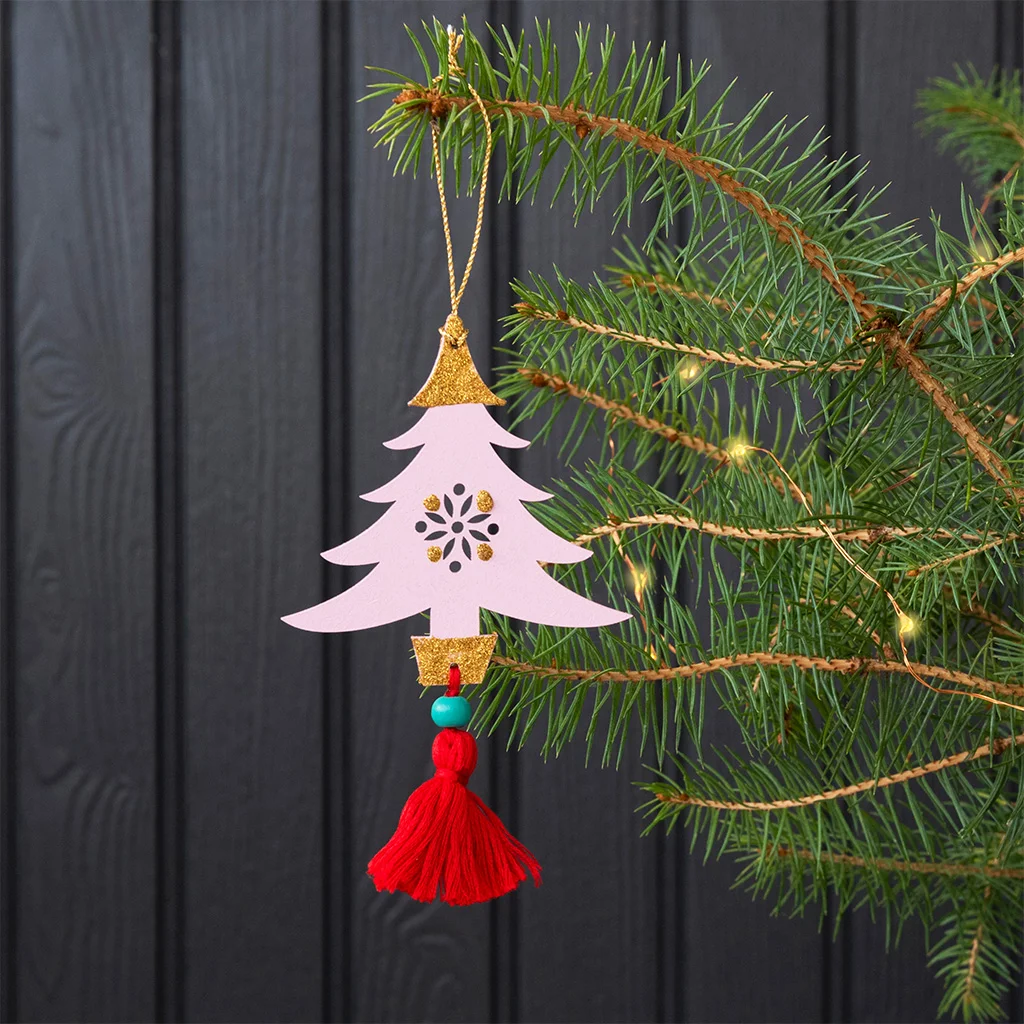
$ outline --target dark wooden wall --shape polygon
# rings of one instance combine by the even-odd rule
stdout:
[[[774,90],[773,110],[830,126],[833,153],[863,152],[894,216],[958,220],[960,173],[915,132],[914,91],[955,62],[1022,64],[1022,6],[1011,0],[740,2],[291,2],[58,2],[0,5],[0,210],[2,702],[2,1019],[32,1021],[651,1021],[930,1020],[939,1000],[916,927],[888,957],[883,929],[858,912],[831,938],[813,919],[783,920],[731,887],[734,867],[685,854],[685,836],[639,838],[635,765],[617,772],[584,766],[582,747],[549,762],[490,743],[476,783],[545,864],[545,887],[464,911],[376,894],[363,866],[391,831],[405,796],[427,775],[432,727],[411,675],[407,624],[325,641],[283,626],[278,617],[342,588],[346,577],[317,553],[367,525],[378,513],[355,497],[390,477],[403,460],[379,447],[415,417],[404,404],[428,372],[446,301],[441,235],[431,179],[397,179],[365,130],[380,106],[357,104],[373,64],[419,72],[401,25],[434,16],[527,27],[548,18],[568,46],[577,22],[610,23],[621,40],[666,40],[686,58],[714,63],[713,88],[739,76],[733,110]],[[612,254],[610,201],[574,229],[563,209],[491,206],[484,246],[464,308],[481,365],[511,296],[506,281],[530,269],[589,274]],[[560,470],[550,447],[533,449],[519,464],[538,483]],[[458,206],[457,247],[465,253],[471,211]],[[1005,1009],[1019,1021],[1024,1005],[1016,994]]]

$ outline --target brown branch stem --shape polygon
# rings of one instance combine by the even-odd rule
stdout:
[[[996,634],[1013,639],[1019,639],[1021,635],[1007,620],[989,610],[979,603],[970,599],[963,599],[966,601],[959,608],[960,614],[984,623]],[[955,598],[952,588],[947,586],[942,589],[949,598]]]
[[[686,434],[667,424],[641,414],[622,403],[585,389],[557,375],[529,367],[517,370],[521,375],[529,379],[535,387],[545,387],[558,394],[565,394],[594,406],[610,414],[613,419],[626,421],[662,437],[671,442],[691,449],[718,463],[730,462],[729,452],[699,437]]]
[[[973,938],[966,966],[962,1001],[964,1006],[974,1005],[976,1001],[975,988],[979,955],[984,932],[984,917],[983,912],[979,914],[979,920]],[[991,886],[987,886],[983,895],[983,905],[988,903],[991,897]]]
[[[994,480],[1009,493],[1018,506],[1024,506],[1024,489],[1015,485],[1008,468],[999,456],[990,449],[988,441],[969,418],[959,408],[945,387],[931,372],[927,365],[916,352],[911,349],[902,333],[894,328],[880,333],[882,343],[897,366],[901,367],[932,400],[936,407],[957,434],[962,437],[969,452]]]
[[[562,310],[552,313],[525,302],[515,303],[514,309],[525,318],[536,320],[561,323],[567,327],[616,340],[685,354],[700,360],[756,369],[791,373],[798,372],[856,372],[864,368],[864,360],[839,362],[825,364],[812,361],[790,360],[774,360],[759,356],[750,356],[707,349],[681,342],[674,342],[659,338],[626,331],[578,318]]]
[[[768,542],[826,538],[828,533],[820,526],[801,525],[772,529],[734,526],[730,524],[718,524],[675,513],[632,516],[621,520],[612,520],[576,537],[574,542],[583,545],[604,536],[618,533],[623,530],[661,525],[692,530],[711,535],[747,541],[764,541]],[[924,535],[937,540],[958,540],[973,542],[984,540],[980,535],[971,533],[958,534],[942,529],[930,532],[922,527],[865,526],[851,529],[835,529],[833,533],[837,539],[845,542],[884,543],[890,539],[916,537]],[[1018,539],[1018,534],[989,538],[984,548]],[[978,548],[957,557],[977,553]]]
[[[978,266],[962,278],[954,285],[944,289],[918,314],[907,333],[908,343],[912,349],[920,339],[920,335],[926,327],[954,298],[958,298],[980,281],[995,275],[1006,267],[1024,260],[1024,245],[1009,252],[1003,254]]]
[[[793,798],[770,801],[724,801],[700,798],[683,792],[672,794],[658,794],[658,799],[663,802],[733,811],[769,811],[799,808],[900,784],[962,764],[990,756],[995,757],[1011,747],[1024,742],[1024,732],[1014,737],[1007,737],[907,770],[878,778],[867,779],[839,788]]]
[[[1000,682],[956,670],[914,662],[856,657],[834,658],[779,652],[743,652],[702,662],[653,669],[619,670],[588,669],[577,667],[548,666],[524,662],[497,655],[492,662],[523,674],[596,683],[631,683],[660,682],[673,679],[699,678],[716,672],[752,666],[794,667],[804,671],[818,670],[847,675],[862,673],[916,675],[938,679],[983,691],[1017,697],[1024,697],[1024,686]]]
[[[772,310],[750,305],[738,306],[726,298],[699,291],[689,290],[677,283],[667,280],[662,274],[653,274],[623,273],[620,280],[624,286],[642,288],[652,295],[658,292],[669,292],[689,301],[705,303],[727,311],[738,310],[749,315],[760,312],[773,322],[778,320],[778,314]],[[788,318],[789,325],[798,328],[804,326],[805,322],[795,315],[790,314]],[[812,327],[811,334],[828,334],[820,327]],[[761,335],[761,341],[767,340],[771,332],[766,332]]]
[[[851,304],[862,319],[870,319],[878,312],[849,277],[837,271],[827,250],[815,241],[786,214],[770,205],[761,195],[743,184],[716,164],[700,157],[697,153],[623,121],[603,115],[594,115],[580,108],[538,104],[520,100],[491,100],[486,102],[489,111],[498,114],[507,112],[519,117],[567,125],[583,136],[594,130],[682,167],[697,177],[715,184],[722,192],[747,209],[772,229],[779,241],[796,249],[810,266],[814,267],[837,293]],[[433,116],[440,116],[455,107],[464,108],[470,101],[465,97],[439,93],[435,90],[405,89],[397,95],[394,102],[411,105],[416,101]]]
[[[1006,542],[1018,539],[1019,535],[1012,534],[1002,538],[991,539],[976,547],[949,557],[908,570],[906,574],[907,577],[914,577],[935,569],[947,566],[974,556]]]
[[[817,863],[859,868],[870,868],[888,872],[903,872],[927,875],[931,874],[956,877],[973,876],[1001,879],[1024,880],[1024,869],[994,867],[986,865],[961,864],[950,862],[919,862],[882,858],[865,858],[853,855],[824,852],[818,854],[810,850],[775,846],[765,852],[780,858],[790,857]]]

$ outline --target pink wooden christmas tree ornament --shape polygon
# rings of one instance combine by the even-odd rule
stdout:
[[[418,450],[410,463],[393,480],[362,497],[390,506],[370,528],[322,555],[338,565],[375,565],[367,576],[342,594],[284,618],[292,626],[317,632],[345,632],[381,625],[430,611],[430,635],[412,637],[422,684],[448,684],[447,695],[435,700],[431,717],[442,728],[432,748],[436,773],[409,797],[394,835],[367,868],[379,890],[403,891],[427,903],[439,895],[447,902],[460,905],[491,899],[512,890],[530,874],[539,885],[541,869],[531,854],[466,786],[478,758],[475,741],[466,728],[471,716],[468,702],[458,693],[462,685],[482,682],[494,649],[497,634],[479,635],[480,609],[528,621],[560,627],[594,627],[620,622],[630,615],[583,597],[554,580],[540,563],[573,564],[591,556],[591,552],[559,537],[539,523],[523,505],[552,497],[516,476],[495,450],[528,446],[495,422],[486,406],[504,404],[479,377],[466,343],[466,330],[456,312],[471,269],[474,244],[460,287],[456,289],[435,119],[432,123],[434,157],[448,250],[452,311],[443,328],[436,362],[426,384],[409,404],[426,410],[415,426],[385,445],[396,450]],[[485,125],[487,142],[478,203],[476,239],[480,234],[492,135],[486,109],[473,87],[467,84]],[[449,76],[462,75],[455,59],[461,39],[449,27]]]

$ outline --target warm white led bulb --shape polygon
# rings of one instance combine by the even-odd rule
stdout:
[[[700,361],[693,357],[688,357],[680,362],[677,369],[677,373],[680,380],[685,381],[690,381],[695,379],[700,375],[702,368]]]
[[[638,602],[650,584],[650,572],[646,567],[640,566],[631,566],[631,572],[635,596]]]
[[[915,617],[905,612],[900,611],[898,621],[898,631],[901,636],[911,636],[916,633],[919,627],[919,622]]]

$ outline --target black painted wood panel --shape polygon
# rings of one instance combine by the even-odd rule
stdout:
[[[321,290],[319,10],[301,1],[256,4],[210,2],[181,7],[182,244],[181,289],[184,380],[185,718],[184,1013],[189,1020],[308,1021],[321,1015],[321,940],[322,860],[321,643],[280,623],[280,616],[309,604],[320,586],[321,496]]]
[[[403,27],[434,17],[525,28],[547,18],[570,51],[578,22],[613,26],[620,44],[655,42],[714,67],[706,95],[738,76],[733,110],[773,90],[770,112],[830,125],[833,153],[858,151],[871,161],[870,184],[894,183],[881,203],[899,220],[940,211],[948,228],[958,227],[960,171],[915,130],[915,90],[957,61],[1023,63],[1024,9],[1014,0],[648,1],[404,0],[56,2],[0,5],[0,744],[0,1018],[12,1020],[650,1021],[929,1020],[939,997],[917,929],[886,955],[882,930],[861,913],[846,920],[835,945],[814,919],[780,920],[731,887],[735,866],[688,854],[685,835],[640,837],[636,762],[615,770],[585,765],[582,745],[549,760],[486,738],[473,784],[543,861],[545,885],[468,911],[376,894],[364,865],[393,830],[405,798],[430,772],[431,721],[408,652],[418,621],[325,640],[284,627],[278,617],[336,592],[363,573],[322,563],[319,552],[364,528],[382,511],[357,497],[395,475],[409,457],[380,447],[417,418],[405,404],[429,371],[447,301],[442,233],[431,176],[398,179],[366,130],[381,104],[356,105],[376,64],[420,73]],[[491,197],[484,241],[464,307],[478,365],[490,368],[513,276],[558,267],[583,278],[612,258],[611,197],[573,227],[565,205],[513,208]],[[541,486],[562,471],[555,440],[515,455],[517,472]],[[467,250],[476,203],[463,197],[452,208],[459,263]],[[728,741],[728,721],[710,720],[709,739]],[[1007,1002],[1009,1019],[1023,1019],[1020,994]]]
[[[14,728],[15,874],[1,883],[15,888],[18,928],[12,939],[16,1015],[23,1020],[135,1020],[154,1016],[155,897],[153,528],[152,311],[150,11],[144,3],[87,4],[18,4],[11,12],[11,156],[6,165],[13,218],[6,257],[13,278],[6,344],[13,345],[15,478],[12,573],[15,590]]]
[[[17,862],[16,851],[16,746],[15,679],[16,675],[15,612],[17,589],[14,570],[16,546],[14,535],[15,511],[15,430],[14,387],[16,360],[14,351],[11,198],[12,121],[11,102],[11,5],[0,8],[0,1019],[12,1020],[16,998],[14,955]]]

